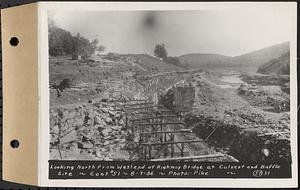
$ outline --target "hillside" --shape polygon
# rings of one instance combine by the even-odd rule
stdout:
[[[277,58],[281,55],[288,52],[290,47],[290,46],[289,42],[286,42],[265,48],[245,54],[227,59],[225,59],[212,62],[214,63],[209,63],[203,66],[214,67],[252,67],[257,68],[263,64],[273,59]]]
[[[259,67],[257,71],[258,73],[267,74],[275,73],[276,74],[282,74],[287,75],[289,74],[290,66],[290,53],[288,52],[284,54],[283,54],[279,57],[271,60],[265,63]]]
[[[198,53],[200,54],[185,54],[178,57],[183,65],[187,65],[190,68],[198,68],[206,64],[208,64],[215,61],[219,61],[227,59],[231,58],[230,57],[222,55],[216,54],[202,54]]]
[[[163,62],[165,61],[160,60],[157,58],[149,55],[143,54],[128,54],[130,55],[125,55],[131,57],[137,60],[137,64],[138,64],[145,68],[149,71],[178,71],[183,69],[183,68],[169,63]]]

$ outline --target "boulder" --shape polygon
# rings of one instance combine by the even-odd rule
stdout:
[[[105,128],[105,129],[101,131],[102,135],[105,137],[109,135],[112,131],[112,129],[110,128]]]
[[[100,132],[101,132],[106,128],[102,125],[97,125],[93,127],[98,130]]]
[[[100,148],[99,150],[102,152],[106,152],[109,151],[105,148]]]
[[[108,112],[111,116],[115,116],[117,114],[113,111],[109,110]]]
[[[53,134],[59,134],[59,129],[58,125],[56,125],[52,127],[51,132]]]
[[[110,128],[117,131],[121,130],[122,126],[110,126]]]
[[[51,134],[50,137],[50,143],[54,144],[58,142],[58,135],[56,134]]]
[[[109,134],[108,136],[103,137],[104,140],[108,140],[112,138]]]
[[[122,118],[121,114],[118,113],[114,115],[114,118],[118,120],[120,120]]]
[[[80,149],[78,149],[78,144],[74,142],[70,145],[70,147],[69,148],[71,152],[73,152],[75,154],[80,154]]]
[[[56,149],[50,149],[50,159],[54,159],[57,160],[61,159],[59,151]]]
[[[125,126],[125,123],[123,119],[120,119],[118,122],[119,125]]]
[[[104,119],[107,124],[111,124],[113,122],[111,118],[112,117],[107,116],[105,117],[104,118]]]
[[[60,139],[60,144],[63,144],[75,141],[78,139],[77,132],[74,130],[72,130],[72,131],[61,138]]]
[[[97,157],[102,157],[102,155],[100,149],[96,149],[95,153]]]
[[[82,135],[82,139],[83,143],[85,141],[95,141],[95,140],[93,136],[94,135],[90,133],[86,133],[88,134],[81,132],[83,133],[79,133]]]
[[[78,142],[78,148],[86,149],[90,149],[93,148],[93,144],[92,143],[84,142]]]
[[[105,123],[102,119],[102,118],[96,115],[95,117],[94,115],[94,125],[105,125]]]
[[[105,107],[101,108],[101,111],[104,113],[108,113],[109,109],[107,108],[103,108]]]

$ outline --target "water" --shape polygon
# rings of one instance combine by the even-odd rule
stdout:
[[[227,84],[223,85],[217,85],[220,87],[224,89],[228,88],[232,88],[232,86]]]
[[[239,75],[231,75],[229,76],[223,76],[221,77],[221,81],[229,83],[240,84],[238,83],[242,83],[244,82],[240,79]]]

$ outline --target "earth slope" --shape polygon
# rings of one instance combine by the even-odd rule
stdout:
[[[222,55],[216,54],[185,54],[185,55],[178,56],[180,60],[183,65],[187,65],[190,68],[199,68],[206,64],[208,64],[212,62],[225,60],[230,58],[230,57]]]
[[[267,74],[271,74],[271,73],[287,75],[289,74],[290,66],[290,52],[283,54],[279,57],[275,59],[273,59],[260,66],[257,71],[258,73]]]
[[[273,59],[277,58],[281,55],[285,53],[289,52],[290,45],[289,42],[286,42],[265,48],[245,54],[227,59],[216,61],[212,63],[207,64],[204,66],[215,67],[248,67],[257,68],[263,64]]]

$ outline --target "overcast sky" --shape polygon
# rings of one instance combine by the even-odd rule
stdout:
[[[223,10],[191,11],[83,11],[61,12],[51,12],[51,15],[58,26],[69,31],[73,34],[79,33],[91,40],[95,38],[99,39],[100,43],[107,47],[106,52],[127,53],[144,53],[153,54],[155,44],[165,42],[169,55],[174,56],[190,53],[213,53],[231,56],[234,56],[249,52],[283,42],[290,40],[291,23],[290,14],[288,10],[269,9],[265,11],[246,10],[236,11]]]

